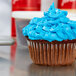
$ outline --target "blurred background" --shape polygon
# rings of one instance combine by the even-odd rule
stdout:
[[[50,6],[52,3],[53,1],[55,3],[55,7],[57,8],[66,10],[72,13],[76,13],[76,0],[0,0],[0,42],[2,40],[6,42],[6,40],[8,44],[10,39],[11,42],[10,36],[11,37],[16,37],[16,27],[15,20],[16,19],[12,18],[11,13],[12,15],[11,10],[12,12],[17,11],[47,11]]]

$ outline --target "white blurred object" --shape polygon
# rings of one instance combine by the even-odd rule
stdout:
[[[14,41],[11,37],[11,0],[0,0],[0,45],[12,44]]]
[[[68,13],[68,16],[67,17],[71,20],[72,20],[76,21],[76,13]]]
[[[41,0],[41,11],[47,11],[52,3],[54,2],[55,4],[56,9],[57,8],[58,0]]]
[[[34,17],[42,17],[43,16],[43,12],[39,11],[15,11],[12,13],[12,17],[20,19],[32,19]]]
[[[32,19],[34,17],[42,17],[43,16],[43,12],[41,12],[33,11],[35,12],[31,11],[33,12],[27,11],[15,11],[12,13],[12,17],[16,18],[17,19]],[[71,20],[75,20],[76,22],[76,13],[68,13],[67,17],[71,19]]]
[[[11,36],[11,0],[0,0],[0,36]]]
[[[14,44],[14,39],[10,38],[12,37],[6,36],[1,36],[0,39],[0,45],[10,45]]]

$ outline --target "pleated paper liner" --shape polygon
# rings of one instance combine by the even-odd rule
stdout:
[[[32,40],[28,39],[28,36],[27,38],[26,36],[28,45],[30,56],[32,60],[35,64],[48,65],[52,66],[59,65],[71,65],[75,60],[74,53],[75,49],[74,51],[76,40],[68,40],[60,42],[56,41],[50,42],[43,40]]]
[[[76,60],[76,43],[73,45],[75,46],[74,51],[74,55]]]

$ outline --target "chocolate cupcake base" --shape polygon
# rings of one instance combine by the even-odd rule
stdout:
[[[51,42],[40,40],[31,40],[27,38],[27,41],[29,50],[30,56],[32,60],[35,64],[48,65],[52,66],[57,65],[68,65],[72,64],[75,60],[74,53],[74,48],[75,46],[74,45],[76,41],[68,41],[56,42],[58,41]]]

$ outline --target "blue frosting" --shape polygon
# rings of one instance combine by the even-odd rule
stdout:
[[[36,17],[31,20],[27,26],[22,29],[22,32],[24,36],[28,36],[30,38],[28,39],[35,40],[46,40],[50,42],[57,40],[57,41],[70,40],[76,39],[76,21],[73,21],[68,18],[67,17],[68,12],[66,11],[65,11],[55,8],[54,3],[50,6],[50,7],[48,11],[46,12],[44,12],[44,16],[40,18]]]

